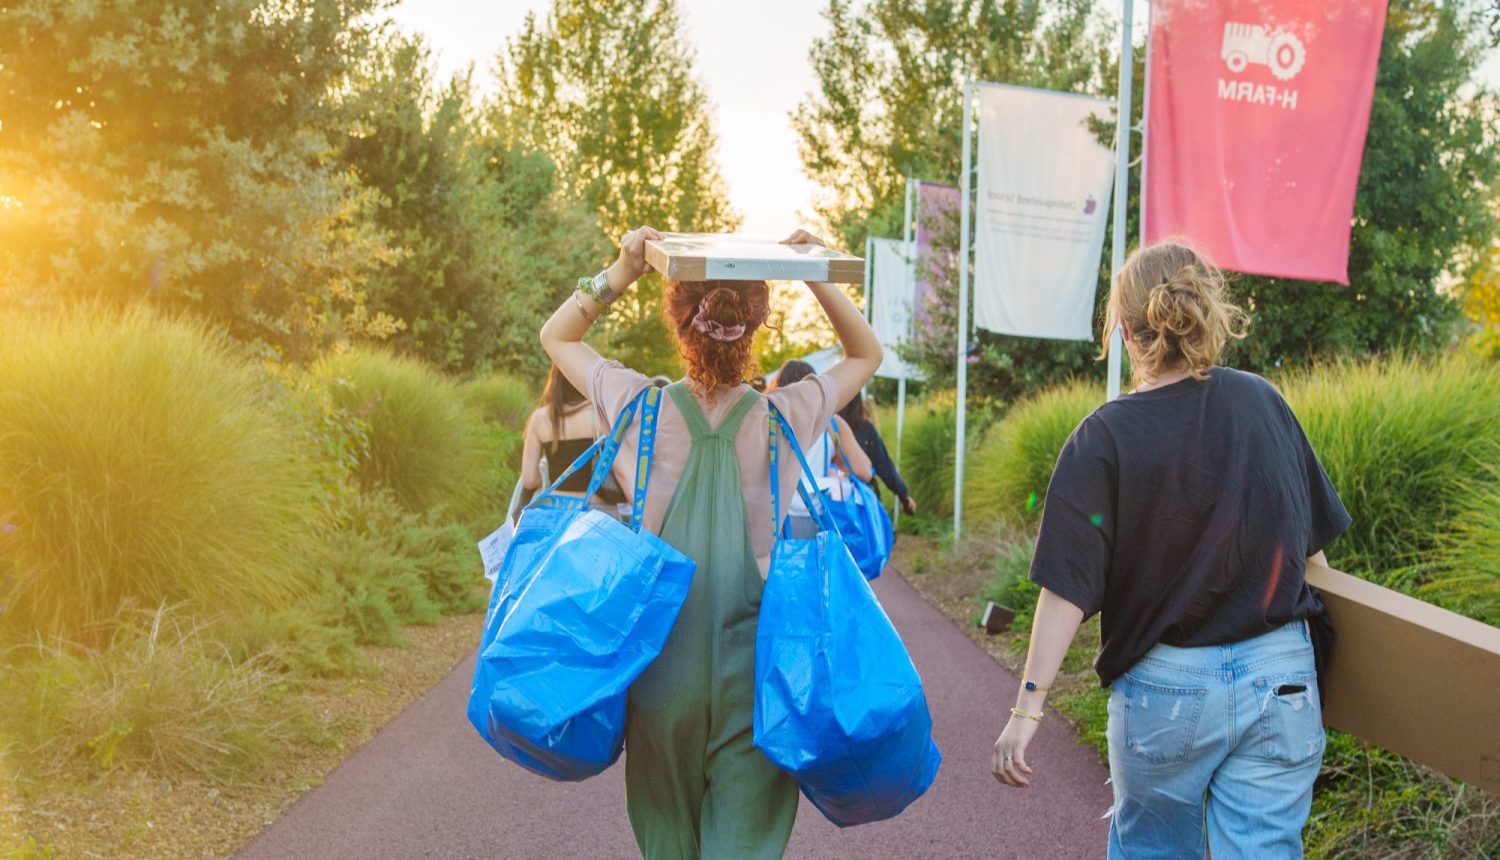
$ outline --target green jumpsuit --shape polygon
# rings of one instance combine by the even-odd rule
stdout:
[[[627,809],[638,845],[647,860],[781,858],[786,847],[798,805],[798,785],[753,746],[754,658],[758,611],[764,585],[751,546],[734,443],[734,434],[759,395],[749,391],[717,428],[712,428],[682,382],[665,389],[690,429],[692,441],[687,461],[664,518],[660,537],[698,563],[689,593],[663,650],[630,689],[626,736]]]

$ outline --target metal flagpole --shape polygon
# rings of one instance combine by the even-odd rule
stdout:
[[[873,244],[873,236],[867,235],[865,255],[863,294],[863,304],[864,315],[868,322],[872,320],[871,288],[872,276]]]
[[[915,309],[915,298],[913,239],[913,208],[917,190],[909,172],[906,181],[904,208],[902,258],[904,270],[904,294],[914,302],[907,318],[909,338]],[[895,463],[898,474],[901,468],[906,402],[908,368],[903,360],[901,364],[902,375],[898,378],[898,405],[896,429],[896,450]],[[894,506],[893,524],[898,524],[901,512],[900,499]]]
[[[1117,126],[1116,175],[1113,199],[1112,283],[1123,267],[1127,237],[1126,216],[1131,124],[1131,92],[1133,73],[1133,41],[1132,34],[1133,0],[1124,0],[1119,77],[1118,81],[1119,99]],[[1123,339],[1120,326],[1116,325],[1111,333],[1107,364],[1108,368],[1107,398],[1111,400],[1119,396],[1121,385],[1121,354],[1123,350]]]
[[[1152,68],[1151,57],[1152,0],[1148,0],[1146,7],[1146,21],[1147,39],[1142,101],[1142,115],[1140,128],[1142,154],[1140,162],[1140,186],[1138,198],[1138,247],[1145,247],[1144,231],[1145,221],[1147,185],[1147,122],[1150,106],[1151,72]]]
[[[957,384],[956,433],[953,537],[955,545],[960,540],[962,519],[966,417],[969,265],[970,242],[970,207],[972,115],[973,78],[967,78],[965,84],[962,155],[958,317],[957,330]]]

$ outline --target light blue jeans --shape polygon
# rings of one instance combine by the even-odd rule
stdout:
[[[1223,646],[1181,648],[1158,644],[1113,685],[1108,710],[1108,742],[1114,801],[1108,856],[1114,860],[1149,858],[1201,860],[1210,846],[1213,860],[1278,860],[1302,857],[1301,831],[1307,818],[1325,744],[1312,647],[1306,622],[1297,621],[1255,638]]]

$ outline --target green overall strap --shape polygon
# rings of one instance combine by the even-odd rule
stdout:
[[[677,382],[666,387],[666,391],[682,415],[694,442],[711,437],[727,437],[732,440],[742,420],[760,396],[754,391],[747,391],[734,408],[716,428],[710,426],[706,417],[692,396],[684,382]]]

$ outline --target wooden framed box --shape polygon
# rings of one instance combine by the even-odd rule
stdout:
[[[1326,679],[1325,723],[1472,785],[1500,795],[1500,630],[1350,575],[1319,566],[1308,565],[1307,582],[1321,591],[1333,621],[1336,645]]]
[[[733,234],[668,234],[661,241],[649,241],[646,246],[646,262],[670,280],[683,281],[727,280],[792,280],[856,284],[863,283],[865,262],[862,258],[816,245],[785,245],[776,240]]]

